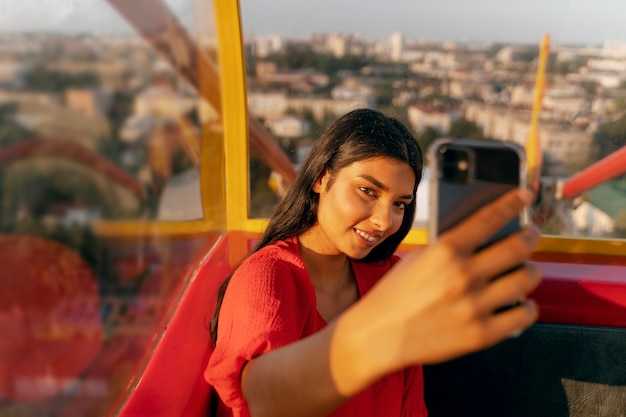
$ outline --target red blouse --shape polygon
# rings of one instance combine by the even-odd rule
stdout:
[[[218,406],[218,416],[248,417],[250,413],[241,389],[240,375],[245,364],[256,356],[301,339],[322,329],[327,324],[317,311],[315,291],[299,252],[297,239],[293,237],[266,247],[251,255],[238,268],[232,277],[223,301],[220,313],[218,342],[205,371],[205,378],[216,390],[223,403]],[[423,395],[423,383],[422,368],[417,366],[388,375],[348,401],[332,413],[332,417],[355,416],[366,417],[411,416],[427,416]],[[387,260],[374,263],[351,262],[360,296],[364,295],[399,258],[395,256]]]

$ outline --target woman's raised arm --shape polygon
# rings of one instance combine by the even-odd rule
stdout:
[[[526,261],[540,240],[539,232],[532,225],[475,254],[475,249],[486,239],[513,218],[532,201],[532,194],[525,190],[511,192],[482,209],[458,226],[445,234],[433,245],[408,255],[391,270],[369,293],[323,330],[305,339],[262,355],[246,365],[242,378],[242,388],[253,416],[309,416],[326,415],[345,401],[387,374],[411,365],[436,363],[491,346],[509,336],[521,332],[536,320],[538,313],[535,304],[525,298],[540,282],[540,274],[537,268]],[[523,299],[517,307],[495,314],[499,307]]]

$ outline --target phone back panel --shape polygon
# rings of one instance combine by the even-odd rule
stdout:
[[[430,227],[431,241],[445,231],[453,227],[484,205],[496,199],[508,191],[525,186],[525,160],[523,150],[517,145],[495,141],[482,141],[459,139],[445,139],[436,141],[429,149],[428,160],[430,172]],[[490,238],[483,247],[519,229],[524,222],[525,218],[516,218]]]

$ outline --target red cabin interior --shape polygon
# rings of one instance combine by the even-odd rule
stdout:
[[[542,308],[539,322],[517,338],[507,340],[487,350],[446,363],[425,367],[427,405],[431,416],[561,416],[620,415],[626,404],[626,283],[621,279],[626,273],[626,257],[563,256],[558,262],[548,262],[541,259],[554,259],[550,254],[538,253],[534,257],[544,271],[544,280],[533,296]],[[212,350],[206,324],[214,306],[216,288],[231,269],[229,251],[241,252],[241,247],[250,247],[255,235],[248,233],[231,232],[219,237],[207,253],[194,260],[195,267],[190,267],[169,308],[171,312],[144,360],[145,366],[137,376],[127,393],[123,394],[113,415],[132,416],[148,412],[152,415],[207,415],[210,409],[211,388],[202,379],[203,366]],[[401,252],[411,249],[403,246]]]

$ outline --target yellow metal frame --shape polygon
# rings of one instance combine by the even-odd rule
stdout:
[[[241,226],[248,215],[248,199],[247,190],[249,181],[248,166],[248,127],[247,118],[241,116],[247,114],[245,78],[242,46],[241,27],[238,2],[234,0],[214,0],[217,30],[220,48],[220,66],[222,98],[222,111],[224,130],[225,184],[227,223],[227,230],[247,230]]]
[[[428,234],[427,230],[423,229],[411,229],[406,237],[403,242],[404,243],[412,245],[424,245],[428,243]]]
[[[222,128],[219,124],[211,126],[206,126],[202,129],[201,144],[200,183],[203,214],[203,219],[184,221],[149,221],[135,220],[121,221],[105,220],[94,223],[93,227],[95,233],[104,238],[138,238],[157,235],[162,236],[189,235],[195,235],[213,231],[226,229],[227,206],[225,193],[226,185],[224,154],[226,131],[222,132]],[[230,96],[224,92],[234,91],[236,87],[241,85],[228,80],[230,68],[241,68],[241,65],[232,66],[228,60],[231,48],[236,51],[240,49],[236,40],[230,40],[228,32],[229,23],[234,20],[238,20],[238,11],[236,1],[215,1],[214,8],[220,66],[220,94],[223,106],[227,104]],[[201,68],[198,68],[201,89],[217,88],[216,83],[207,79]],[[240,135],[245,142],[245,126],[243,126],[244,134]],[[236,126],[239,124],[230,122],[228,126]],[[226,116],[234,114],[231,112],[225,112]],[[231,6],[235,9],[229,9],[223,6]],[[225,58],[222,62],[222,52]],[[204,53],[199,50],[199,54]],[[233,44],[237,45],[234,49]]]
[[[214,6],[219,52],[220,83],[222,106],[223,138],[203,134],[203,156],[201,168],[202,201],[206,219],[195,221],[173,222],[122,222],[104,221],[97,225],[96,231],[102,235],[119,236],[192,234],[221,229],[261,233],[266,225],[268,219],[254,219],[249,217],[249,152],[245,70],[242,33],[238,0],[214,0]],[[582,237],[566,237],[544,236],[538,251],[584,254],[622,255],[626,252],[626,241],[605,240]],[[403,242],[410,245],[425,245],[428,241],[428,232],[423,229],[412,229]]]
[[[249,217],[248,209],[249,205],[248,127],[247,118],[241,115],[247,115],[245,69],[243,55],[242,29],[238,1],[216,1],[216,13],[220,38],[220,58],[223,90],[229,93],[222,96],[225,132],[226,178],[226,202],[228,220],[227,225],[228,230],[237,230],[253,232],[262,232],[267,223],[267,219],[253,219]],[[583,238],[574,238],[543,236],[539,251],[620,255],[626,253],[626,242]],[[413,245],[425,245],[428,241],[428,232],[423,229],[412,229],[402,243]]]
[[[199,220],[195,221],[165,222],[149,221],[151,222],[131,221],[99,221],[93,225],[94,232],[99,236],[106,238],[115,237],[138,237],[154,235],[166,235],[197,234],[216,230],[215,226],[212,222],[208,222],[204,220]]]
[[[536,251],[539,252],[546,252],[565,253],[575,255],[585,254],[592,255],[625,256],[626,252],[626,241],[585,238],[586,237],[567,237],[543,235],[540,244]],[[421,229],[412,229],[403,242],[404,244],[415,245],[426,245],[428,242],[428,231]]]
[[[222,94],[226,169],[225,173],[226,189],[227,230],[261,232],[267,223],[267,219],[253,219],[249,217],[249,150],[245,68],[243,52],[242,29],[238,2],[234,0],[222,0],[214,2],[215,6],[217,25],[220,42],[220,55],[222,91],[229,94]]]
[[[542,252],[554,252],[576,254],[588,254],[601,255],[622,256],[626,256],[626,241],[622,240],[613,240],[583,237],[565,237],[544,235],[537,251]]]
[[[238,1],[234,0],[217,0],[213,3],[219,52],[220,92],[221,90],[223,137],[204,132],[202,136],[202,155],[200,179],[204,219],[192,221],[163,222],[151,221],[101,221],[94,225],[95,232],[104,237],[134,237],[158,234],[164,235],[193,234],[222,229],[261,232],[267,223],[266,219],[249,219],[249,157],[247,112],[245,68],[243,59],[242,34]],[[211,88],[211,86],[202,84],[202,88]]]

